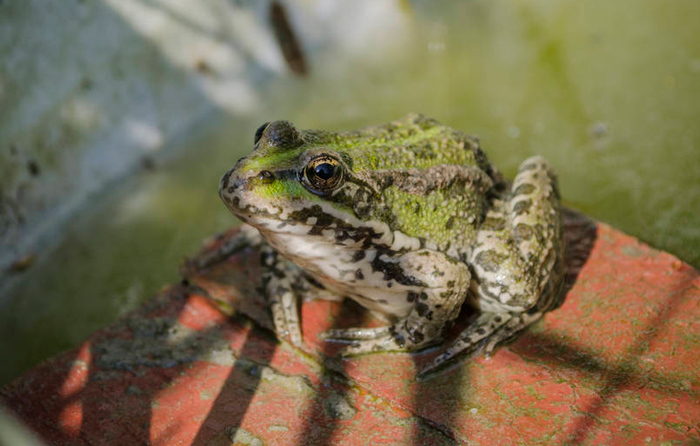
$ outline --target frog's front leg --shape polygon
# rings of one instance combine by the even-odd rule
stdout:
[[[533,157],[522,163],[513,184],[509,201],[496,200],[479,230],[476,247],[470,259],[475,275],[475,291],[472,295],[472,304],[481,311],[480,315],[447,349],[422,371],[423,374],[439,366],[460,353],[471,352],[483,346],[489,355],[498,344],[510,338],[536,321],[555,304],[563,282],[562,240],[558,190],[554,173],[546,161],[540,157]]]
[[[325,333],[326,339],[353,342],[339,353],[344,357],[378,351],[409,351],[419,349],[437,341],[440,337],[443,327],[457,316],[468,291],[471,276],[468,268],[465,264],[452,260],[442,253],[428,250],[422,250],[407,253],[392,259],[384,259],[395,264],[403,279],[403,285],[394,289],[413,306],[408,315],[389,326],[370,328],[333,329]]]
[[[299,347],[302,343],[302,338],[299,319],[299,295],[298,291],[301,287],[302,276],[300,268],[282,256],[269,245],[264,244],[259,247],[262,272],[262,291],[271,310],[276,334],[281,338],[286,338]]]

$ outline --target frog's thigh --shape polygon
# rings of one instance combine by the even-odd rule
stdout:
[[[377,351],[415,350],[431,343],[439,337],[445,324],[452,320],[457,316],[467,293],[470,281],[470,272],[465,264],[451,260],[441,253],[427,250],[406,253],[398,261],[404,276],[412,278],[420,286],[408,286],[404,288],[405,298],[414,305],[408,316],[390,326],[371,329],[359,329],[333,330],[328,333],[328,338],[351,340],[356,341],[342,351],[341,355],[347,356]]]
[[[543,307],[539,301],[556,265],[561,236],[558,195],[555,176],[546,161],[540,157],[532,157],[522,164],[512,186],[512,195],[509,201],[489,211],[487,215],[488,225],[483,225],[479,230],[476,247],[470,260],[479,284],[475,303],[478,308],[486,312],[525,311],[536,305]]]
[[[556,176],[547,161],[538,155],[524,161],[521,165],[512,186],[512,197],[507,204],[506,209],[510,216],[512,236],[524,264],[523,274],[535,275],[537,285],[531,290],[539,296],[547,284],[557,265],[562,236],[561,231],[560,200]]]
[[[244,249],[258,247],[263,243],[259,231],[253,227],[247,224],[242,224],[235,236],[226,241],[213,251],[210,251],[197,259],[197,268],[204,268],[212,265],[224,260],[230,256]]]
[[[294,345],[301,345],[302,339],[298,314],[298,307],[299,299],[294,289],[294,284],[297,280],[299,272],[297,267],[280,255],[268,245],[263,245],[260,250],[261,254],[261,264],[263,271],[262,278],[265,294],[272,313],[275,331],[279,337],[288,338]]]

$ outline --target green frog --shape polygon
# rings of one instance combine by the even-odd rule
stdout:
[[[318,130],[300,130],[287,121],[268,122],[256,129],[252,154],[239,160],[220,180],[219,193],[227,208],[245,224],[235,244],[243,242],[259,247],[263,271],[262,288],[271,309],[276,333],[297,345],[303,343],[298,314],[301,296],[311,293],[323,298],[349,298],[386,319],[386,327],[333,329],[325,333],[326,339],[347,342],[339,354],[346,356],[385,351],[415,351],[440,342],[443,332],[456,319],[465,301],[478,310],[476,319],[422,371],[427,372],[461,354],[482,348],[488,355],[501,343],[532,324],[555,306],[563,283],[563,243],[559,193],[553,168],[538,155],[523,161],[512,184],[507,183],[482,150],[478,139],[416,113],[388,124],[340,133]]]

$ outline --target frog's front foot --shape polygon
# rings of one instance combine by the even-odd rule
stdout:
[[[339,351],[338,355],[346,357],[375,352],[394,351],[412,351],[420,349],[439,340],[435,338],[426,339],[419,330],[408,330],[403,322],[388,326],[369,328],[331,329],[322,334],[325,340],[351,343]]]

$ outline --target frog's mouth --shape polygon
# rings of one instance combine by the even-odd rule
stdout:
[[[332,202],[325,202],[316,196],[306,200],[303,195],[295,197],[293,192],[285,192],[260,194],[258,185],[266,179],[261,177],[261,173],[251,172],[240,173],[237,169],[239,163],[223,175],[219,184],[219,193],[222,200],[229,210],[242,221],[257,228],[262,232],[275,233],[281,236],[299,236],[317,238],[338,246],[364,247],[379,244],[390,247],[397,236],[385,222],[371,220],[361,220],[345,210],[335,208]]]

